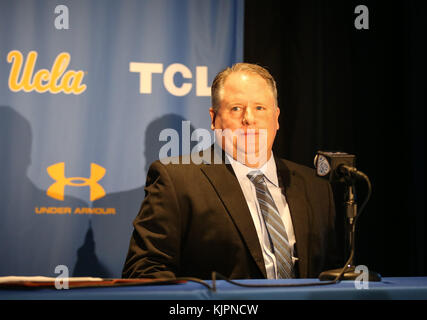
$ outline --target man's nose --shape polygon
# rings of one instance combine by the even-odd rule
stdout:
[[[255,121],[255,117],[253,111],[250,107],[246,107],[245,110],[243,117],[243,124],[250,125],[254,123]]]

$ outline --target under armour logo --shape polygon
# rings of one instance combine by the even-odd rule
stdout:
[[[90,201],[93,201],[103,197],[106,195],[104,188],[97,182],[102,179],[105,174],[106,169],[94,163],[91,163],[91,172],[89,178],[79,177],[65,177],[65,163],[61,162],[50,166],[46,169],[49,175],[56,182],[51,185],[48,189],[46,193],[48,196],[58,200],[64,200],[64,190],[66,185],[71,186],[79,187],[88,186],[90,187]]]

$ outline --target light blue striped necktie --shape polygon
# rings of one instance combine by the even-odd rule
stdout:
[[[258,170],[249,172],[247,176],[255,186],[256,194],[261,212],[267,229],[272,250],[276,257],[278,278],[294,278],[292,260],[290,247],[286,231],[276,205],[267,187],[263,173]]]

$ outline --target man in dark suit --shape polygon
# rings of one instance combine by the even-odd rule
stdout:
[[[321,271],[333,267],[335,242],[334,222],[335,216],[333,197],[329,183],[315,176],[315,170],[273,156],[272,147],[276,133],[279,127],[276,83],[268,71],[257,65],[239,63],[219,73],[212,84],[211,128],[215,131],[216,143],[196,157],[190,156],[178,158],[179,164],[167,164],[157,161],[152,164],[147,175],[146,194],[139,213],[134,222],[134,228],[122,277],[154,277],[159,278],[192,277],[210,280],[212,270],[233,279],[258,278],[317,277]],[[203,158],[202,163],[193,160]]]

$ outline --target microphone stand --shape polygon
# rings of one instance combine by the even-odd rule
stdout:
[[[347,184],[347,188],[345,206],[346,217],[348,222],[348,226],[350,251],[350,256],[345,264],[342,268],[325,271],[319,275],[319,280],[323,281],[326,280],[353,280],[362,275],[356,271],[356,266],[354,266],[355,242],[355,228],[357,219],[370,197],[371,185],[368,177],[360,171],[356,172],[363,177],[368,184],[369,190],[369,194],[364,202],[358,216],[357,205],[355,198],[354,188],[355,190],[354,182],[350,174],[344,179]],[[376,272],[368,270],[368,281],[381,281],[381,276]]]

